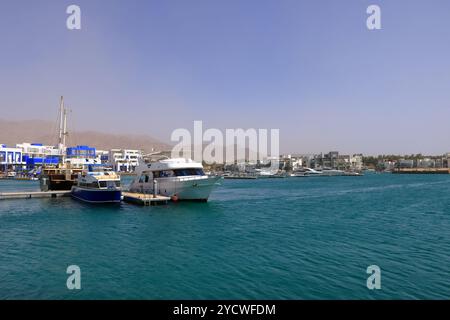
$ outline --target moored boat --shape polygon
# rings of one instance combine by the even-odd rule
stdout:
[[[73,198],[86,202],[93,203],[120,203],[122,194],[120,182],[120,176],[114,172],[109,170],[102,170],[98,171],[90,171],[79,174],[77,180],[77,184],[72,187],[71,194]]]
[[[191,160],[192,159],[176,158],[174,159],[167,159],[149,163],[143,163],[135,169],[137,174],[129,189],[132,192],[139,193],[158,194],[171,197],[177,200],[189,200],[207,202],[211,192],[218,182],[223,177],[217,176],[209,176],[204,173],[202,164]]]
[[[69,191],[76,182],[79,173],[83,172],[83,168],[79,166],[74,166],[68,163],[65,163],[64,157],[66,150],[65,142],[68,134],[67,129],[67,111],[64,106],[64,99],[61,95],[60,103],[59,118],[59,142],[58,146],[59,154],[59,160],[57,164],[48,165],[44,165],[39,175],[40,185],[41,191]]]
[[[76,184],[76,181],[79,173],[80,173],[84,170],[80,167],[73,167],[69,165],[59,165],[55,166],[47,166],[43,168],[39,176],[40,186],[41,191],[56,191],[71,190],[72,186]]]
[[[293,177],[304,177],[317,176],[321,176],[323,172],[315,170],[311,168],[302,168],[295,171],[290,175]]]

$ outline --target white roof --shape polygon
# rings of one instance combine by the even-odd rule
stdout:
[[[149,163],[144,163],[140,165],[137,169],[138,172],[149,171],[171,170],[174,169],[197,168],[201,169],[203,168],[202,164],[198,162],[194,162],[194,161],[190,159],[178,158],[169,159],[161,160],[157,162]]]

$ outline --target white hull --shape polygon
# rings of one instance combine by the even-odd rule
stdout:
[[[179,200],[186,200],[207,201],[213,188],[221,177],[197,176],[187,176],[183,177],[174,177],[156,178],[157,184],[157,193],[161,195],[170,197],[175,196]],[[133,182],[130,188],[130,192],[135,192],[153,194],[153,182],[143,183],[137,182]]]

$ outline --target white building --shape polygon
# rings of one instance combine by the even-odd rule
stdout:
[[[384,160],[381,165],[382,167],[385,171],[389,171],[393,170],[396,166],[396,161],[386,160]]]
[[[22,154],[22,150],[19,148],[14,148],[8,147],[4,144],[0,144],[0,171],[5,172],[9,170],[14,170],[18,168],[21,168],[23,164]]]
[[[23,143],[21,144],[16,144],[16,148],[20,148],[22,150],[23,154],[31,158],[44,158],[48,156],[56,156],[60,155],[59,150],[57,147],[53,146],[47,146],[42,144],[34,143]]]
[[[362,170],[363,166],[363,155],[361,154],[354,154],[354,155],[350,157],[350,164],[352,169],[357,170]]]
[[[98,150],[97,148],[96,153],[96,157],[98,161],[100,161],[101,164],[110,165],[109,158],[110,151],[104,150]]]
[[[113,166],[114,170],[121,172],[130,172],[134,171],[137,166],[139,165],[139,161],[141,157],[141,150],[121,149],[111,149],[109,153],[109,163]]]
[[[417,167],[420,168],[431,168],[436,167],[436,161],[432,159],[428,158],[423,158],[425,159],[418,159],[417,162]]]
[[[302,168],[303,164],[303,159],[300,157],[292,157],[291,160],[292,170],[294,170],[294,171]]]
[[[37,143],[22,143],[20,144],[16,144],[16,148],[19,148],[22,152],[23,156],[22,161],[25,169],[29,170],[34,168],[39,167],[45,164],[57,164],[59,161],[61,155],[59,149],[54,146],[50,146]]]
[[[413,168],[414,166],[414,160],[410,159],[400,159],[398,162],[399,167],[402,168]]]

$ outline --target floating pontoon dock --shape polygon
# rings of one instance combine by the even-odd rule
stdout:
[[[13,199],[20,199],[43,198],[50,198],[63,197],[70,196],[71,192],[70,190],[68,191],[34,191],[14,192],[0,193],[0,200]],[[172,198],[160,195],[153,196],[155,195],[149,194],[140,193],[122,192],[124,202],[126,202],[146,206],[162,204],[167,204]]]
[[[130,203],[147,206],[153,205],[166,204],[171,200],[171,198],[166,196],[149,194],[140,193],[122,192],[123,197],[123,201]]]
[[[54,198],[58,197],[69,196],[71,191],[44,191],[46,192],[40,191],[31,191],[27,192],[26,191],[22,192],[18,192],[0,193],[0,200],[9,199],[17,199],[38,198],[43,198],[47,197]]]

